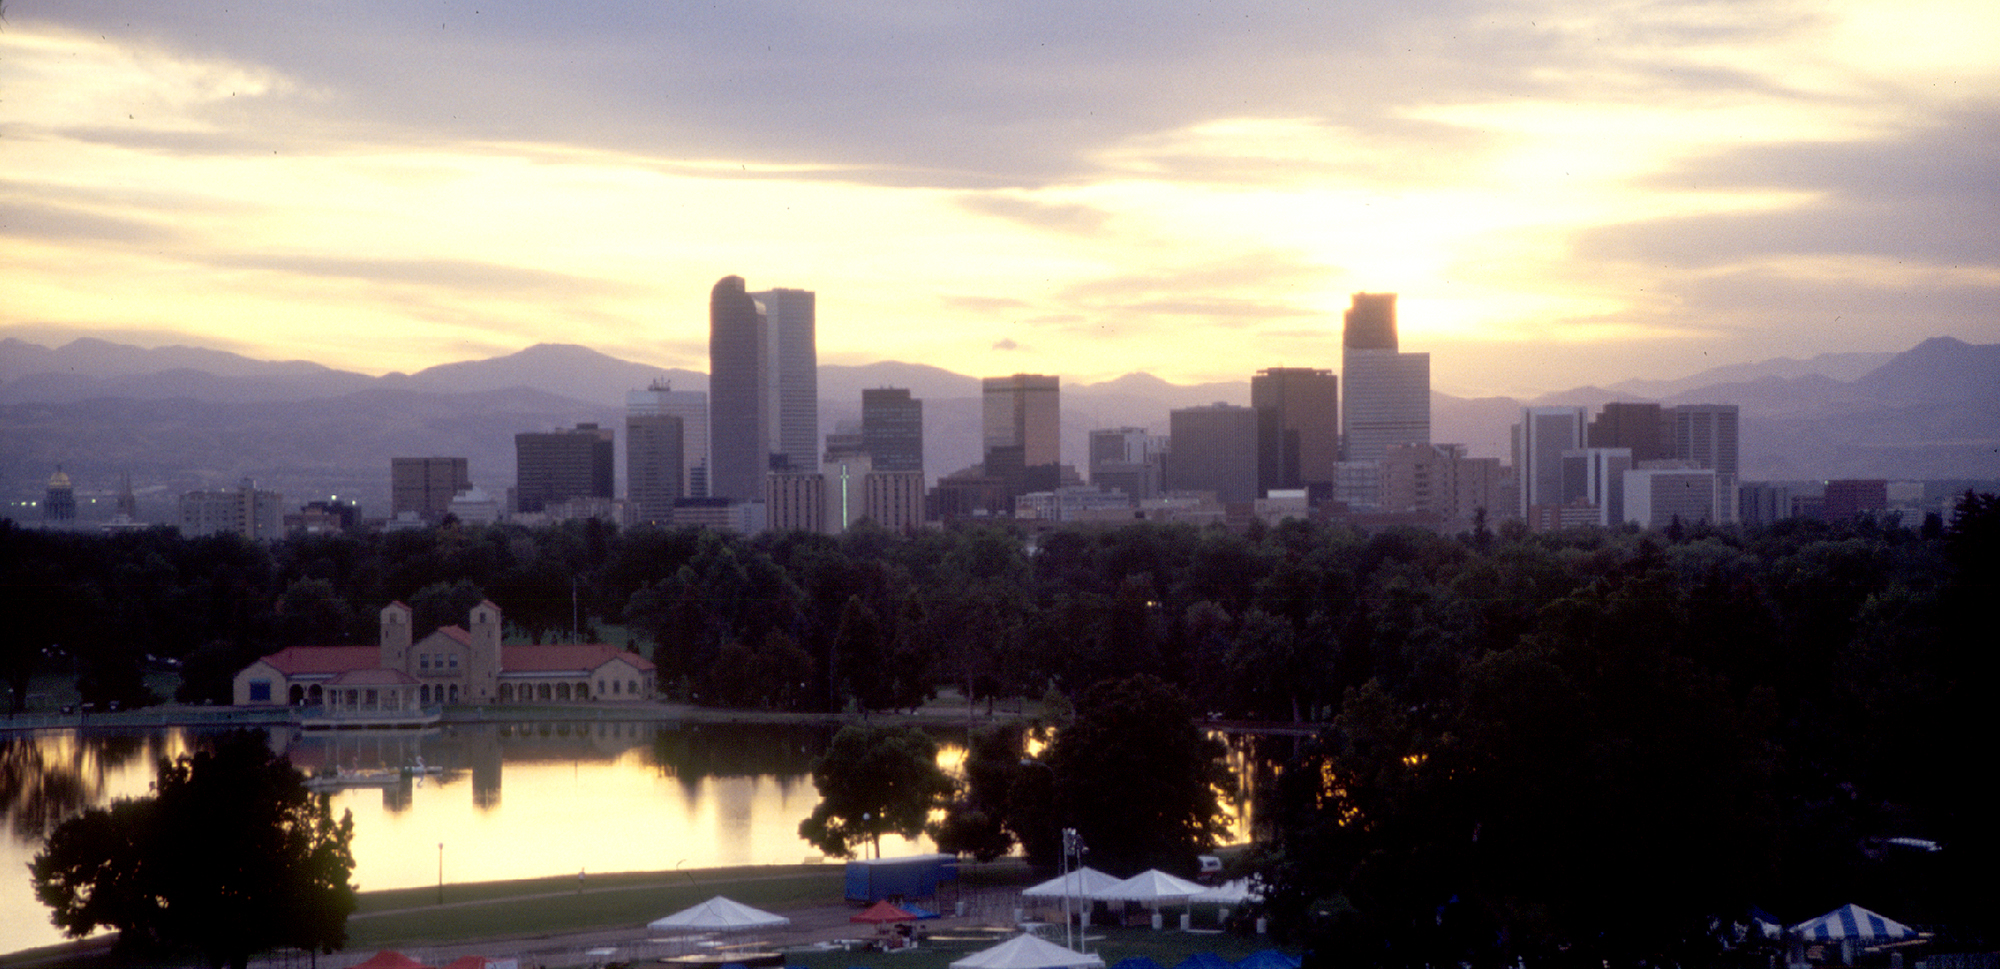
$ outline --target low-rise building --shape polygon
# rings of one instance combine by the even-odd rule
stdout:
[[[382,609],[378,645],[291,647],[254,661],[234,677],[233,703],[238,706],[313,706],[335,713],[396,712],[412,707],[478,703],[643,701],[655,697],[654,664],[637,654],[604,644],[531,645],[503,646],[501,609],[487,600],[470,610],[469,629],[454,625],[439,628],[420,640],[412,640],[412,608],[397,601]]]

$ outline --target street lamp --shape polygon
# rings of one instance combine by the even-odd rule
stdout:
[[[444,843],[440,841],[438,845],[438,886],[437,903],[442,906],[443,900],[444,872]]]
[[[1080,837],[1074,828],[1065,827],[1061,829],[1062,846],[1059,869],[1063,892],[1065,932],[1065,945],[1073,951],[1078,951],[1074,930],[1074,917],[1072,911],[1071,898],[1074,887],[1070,878],[1071,872],[1081,867],[1080,860],[1083,849]],[[1049,771],[1052,783],[1057,776],[1051,764],[1036,758],[1025,757],[1020,760],[1022,766],[1039,766]],[[1079,863],[1073,868],[1070,863],[1074,856]]]

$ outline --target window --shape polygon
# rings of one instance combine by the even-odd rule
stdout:
[[[458,702],[459,698],[459,689],[457,684],[451,684],[449,687],[449,702],[454,704]]]
[[[379,698],[378,691],[372,688],[366,690],[364,694],[364,704],[368,707],[375,707],[379,705]]]
[[[431,654],[420,654],[419,659],[420,670],[429,671],[431,664]]]
[[[249,682],[248,698],[251,703],[270,703],[272,694],[271,680],[253,680]]]
[[[449,654],[448,665],[451,670],[457,670],[459,667],[459,656],[455,653]]]

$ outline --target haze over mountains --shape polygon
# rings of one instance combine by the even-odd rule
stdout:
[[[390,456],[466,455],[475,483],[498,492],[514,480],[513,434],[592,421],[622,429],[624,394],[661,378],[679,389],[707,389],[705,373],[635,364],[574,345],[539,345],[505,356],[375,377],[298,361],[259,361],[228,352],[192,347],[141,348],[87,338],[54,348],[0,339],[0,495],[11,501],[36,498],[57,464],[70,473],[82,493],[113,491],[121,473],[131,473],[136,488],[162,496],[251,477],[296,503],[333,493],[358,498],[369,513],[385,513]],[[1467,443],[1475,456],[1508,457],[1509,428],[1526,404],[1572,404],[1596,408],[1611,400],[1739,404],[1742,409],[1742,466],[1746,481],[1855,477],[1902,479],[2000,479],[2000,347],[1933,337],[1900,354],[1835,354],[1727,366],[1674,380],[1632,380],[1606,388],[1586,387],[1529,400],[1433,395],[1433,441]],[[927,471],[934,479],[980,459],[979,379],[924,365],[883,362],[819,367],[822,431],[857,420],[862,388],[903,386],[925,401]],[[1181,386],[1138,372],[1096,384],[1065,383],[1062,390],[1064,460],[1084,468],[1088,430],[1135,425],[1164,434],[1170,409],[1219,402],[1248,403],[1249,380]]]

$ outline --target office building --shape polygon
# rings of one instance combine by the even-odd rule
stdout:
[[[1398,350],[1394,294],[1355,293],[1345,317],[1343,341],[1341,427],[1343,461],[1379,461],[1391,444],[1430,443],[1429,353],[1403,353]]]
[[[582,498],[598,498],[608,502],[614,498],[615,436],[611,429],[598,427],[595,423],[579,423],[575,429],[546,432],[524,432],[516,435],[517,464],[516,511],[527,513],[543,512],[547,505]]]
[[[763,318],[768,352],[765,382],[770,422],[766,447],[770,469],[809,473],[819,470],[819,443],[816,341],[816,295],[810,291],[781,288],[750,294]]]
[[[1647,529],[1664,528],[1677,521],[1683,525],[1719,521],[1720,496],[1717,472],[1710,469],[1679,467],[1649,467],[1630,470],[1624,474],[1624,519]]]
[[[826,502],[827,485],[823,475],[816,472],[809,473],[774,471],[765,475],[766,493],[765,504],[768,528],[777,532],[796,531],[819,533],[827,531]]]
[[[1251,380],[1251,406],[1259,412],[1258,469],[1260,492],[1303,489],[1321,499],[1331,497],[1336,465],[1340,459],[1340,437],[1339,378],[1326,369],[1281,367],[1261,370]]]
[[[1005,377],[991,377],[983,379],[983,452],[989,455],[998,450],[1018,449],[1018,462],[1023,467],[1053,466],[1060,462],[1060,404],[1059,378],[1055,376],[1017,374]]]
[[[248,539],[274,540],[281,537],[282,508],[283,498],[279,493],[257,489],[253,480],[244,478],[236,489],[186,492],[180,496],[178,504],[178,523],[181,535],[189,538],[220,534],[236,534]]]
[[[925,521],[926,497],[924,475],[919,471],[870,471],[863,484],[864,516],[880,527],[893,532],[906,533],[921,527]]]
[[[1605,404],[1588,426],[1585,446],[1592,448],[1624,448],[1630,450],[1634,462],[1669,459],[1675,456],[1673,438],[1674,425],[1668,413],[1657,403],[1610,402]]]
[[[1625,522],[1623,503],[1623,474],[1634,467],[1634,456],[1630,448],[1602,448],[1592,447],[1565,451],[1562,458],[1564,483],[1561,498],[1564,506],[1586,505],[1597,510],[1595,524],[1606,527]]]
[[[1404,444],[1389,446],[1380,464],[1380,509],[1392,513],[1411,512],[1435,514],[1448,528],[1469,528],[1480,510],[1486,510],[1488,522],[1513,515],[1513,503],[1507,499],[1505,470],[1498,458],[1470,458],[1465,444]]]
[[[432,524],[439,522],[448,513],[451,500],[471,487],[468,459],[463,457],[410,457],[391,459],[391,516],[411,513]]]
[[[862,390],[861,450],[869,456],[872,472],[923,472],[924,464],[922,400],[913,398],[908,389],[883,388]]]
[[[738,500],[761,500],[764,493],[763,475],[771,471],[816,472],[819,461],[815,293],[784,288],[754,293],[746,291],[742,277],[730,276],[719,280],[712,289],[710,313],[710,490],[713,495]]]
[[[1171,492],[1213,492],[1221,502],[1251,502],[1258,498],[1258,410],[1251,408],[1218,403],[1211,406],[1179,409],[1170,412],[1171,451],[1165,466],[1164,489]]]
[[[1584,446],[1586,422],[1584,408],[1568,406],[1523,408],[1521,423],[1514,427],[1514,461],[1520,496],[1519,515],[1525,519],[1530,517],[1530,509],[1537,506],[1559,506],[1567,503],[1564,497],[1563,455]]]
[[[708,493],[710,456],[709,451],[710,418],[707,393],[699,391],[677,391],[665,380],[656,380],[644,390],[628,391],[627,398],[627,415],[669,415],[679,417],[682,423],[682,466],[681,497],[705,497]]]
[[[685,421],[675,414],[628,412],[626,420],[627,494],[634,522],[670,525],[675,501],[688,496],[685,490]]]
[[[1089,480],[1092,485],[1105,490],[1123,493],[1134,502],[1157,497],[1161,488],[1164,449],[1154,437],[1141,427],[1091,430],[1089,437]]]
[[[1673,427],[1674,457],[1700,468],[1715,470],[1723,503],[1717,521],[1734,521],[1737,505],[1735,494],[1739,477],[1739,406],[1732,404],[1692,404],[1673,407],[1668,415]]]
[[[1825,520],[1835,522],[1846,521],[1867,513],[1881,513],[1889,510],[1888,483],[1885,479],[1855,479],[1851,480],[1828,480],[1825,485],[1822,514]]]

